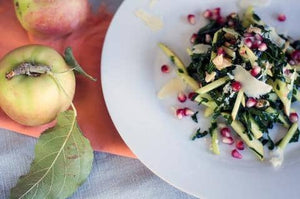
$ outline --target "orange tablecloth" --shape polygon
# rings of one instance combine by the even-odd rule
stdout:
[[[0,1],[0,58],[13,49],[31,43],[42,44],[51,46],[62,53],[65,48],[69,46],[73,48],[74,54],[78,61],[87,72],[98,79],[96,83],[79,76],[77,77],[76,92],[74,102],[78,112],[78,121],[80,126],[86,137],[90,140],[94,150],[112,153],[125,156],[134,157],[133,153],[129,149],[122,140],[115,128],[108,113],[104,100],[101,88],[100,69],[100,63],[102,47],[107,29],[112,18],[112,14],[107,11],[103,5],[97,13],[90,13],[84,25],[70,35],[63,38],[55,39],[37,39],[30,36],[27,33],[21,26],[16,17],[13,6],[13,1]],[[0,110],[0,127],[31,136],[38,137],[41,133],[52,124],[36,127],[26,127],[18,124],[10,119]]]

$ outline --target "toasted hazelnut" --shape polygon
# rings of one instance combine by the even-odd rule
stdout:
[[[217,72],[214,72],[210,73],[210,74],[206,72],[206,75],[205,80],[207,83],[213,81],[215,79],[216,73]]]

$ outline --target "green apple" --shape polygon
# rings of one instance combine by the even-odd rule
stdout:
[[[59,53],[50,47],[39,45],[28,45],[16,49],[10,52],[0,60],[0,106],[5,113],[12,119],[21,124],[29,126],[33,126],[45,124],[51,122],[56,118],[57,114],[69,108],[75,92],[75,77],[73,72]],[[20,66],[25,64],[31,65],[33,68],[42,66],[48,68],[51,73],[55,75],[55,78],[45,71],[44,73],[21,74],[12,76],[8,79],[8,74],[12,74],[12,71],[16,71]]]

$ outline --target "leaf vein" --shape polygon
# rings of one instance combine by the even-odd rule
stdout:
[[[48,154],[42,158],[38,161],[35,163],[38,164],[45,159],[49,157],[58,153],[60,152],[58,151],[54,151],[56,152],[53,152],[49,154]],[[48,166],[48,168],[49,168],[49,167]]]
[[[50,184],[48,193],[45,195],[45,198],[47,198],[47,197],[50,193],[53,185],[54,171],[53,167],[51,170],[52,170],[51,175],[52,173],[51,178],[51,183]]]
[[[40,146],[44,146],[50,142],[56,139],[66,137],[66,135],[62,136],[57,136],[52,138],[47,141],[48,142],[42,143],[44,144]]]
[[[32,199],[34,199],[36,195],[38,190],[38,186],[37,186],[33,196],[32,195]]]
[[[64,180],[60,190],[58,193],[58,195],[62,192],[64,185],[65,187],[66,175],[64,175],[64,176]],[[64,165],[66,165],[66,161],[65,150],[62,151],[63,155]],[[64,174],[66,173],[66,167],[64,167]]]
[[[68,132],[65,140],[59,151],[49,168],[51,169],[55,163],[66,144],[70,137],[70,135],[71,135],[75,125],[76,119],[76,113],[73,114],[73,119],[71,127]],[[50,170],[47,170],[45,174],[35,183],[22,195],[21,194],[21,198],[25,196],[27,194],[43,180],[48,174]]]
[[[76,149],[78,157],[80,157],[79,148],[77,142],[76,142],[73,134],[72,133],[72,138],[75,144]],[[81,176],[81,161],[79,161],[79,169],[78,171],[79,177],[78,177],[80,180]]]

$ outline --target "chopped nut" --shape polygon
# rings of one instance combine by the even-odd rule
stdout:
[[[235,36],[234,35],[227,32],[226,32],[224,36],[226,39],[230,40],[231,39],[235,39]]]
[[[221,70],[232,65],[231,60],[227,58],[224,58],[222,54],[217,56],[212,60],[214,61],[212,61],[214,65],[215,65],[218,70]]]
[[[271,64],[267,61],[264,65],[266,69],[270,69],[274,66]]]
[[[249,33],[253,32],[256,33],[261,34],[262,32],[260,28],[251,26],[247,29],[248,34]]]
[[[260,99],[258,99],[256,105],[255,104],[256,108],[266,108],[270,106],[270,104],[268,100]]]
[[[224,46],[229,47],[232,45],[230,43],[226,41],[225,43],[224,41]]]
[[[215,79],[216,73],[217,72],[214,72],[210,73],[210,74],[206,72],[206,75],[205,80],[207,83],[213,81]]]

